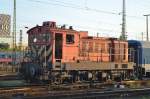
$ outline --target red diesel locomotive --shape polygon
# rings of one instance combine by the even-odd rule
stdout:
[[[119,40],[115,38],[110,38],[98,37],[88,36],[88,32],[86,31],[75,31],[71,25],[69,28],[64,27],[66,26],[57,27],[56,22],[48,21],[47,22],[43,22],[43,26],[38,26],[38,25],[28,30],[28,42],[29,46],[28,53],[29,54],[24,57],[24,61],[22,64],[21,72],[27,80],[38,80],[56,82],[62,83],[65,81],[69,81],[73,82],[80,81],[90,81],[91,79],[94,81],[105,81],[109,79],[114,80],[118,78],[122,80],[125,79],[130,79],[133,73],[133,63],[128,61],[128,43],[127,41]]]

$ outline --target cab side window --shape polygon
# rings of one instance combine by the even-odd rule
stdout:
[[[74,39],[74,35],[72,34],[67,34],[66,37],[66,44],[73,44],[75,42]]]

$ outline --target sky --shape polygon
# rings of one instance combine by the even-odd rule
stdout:
[[[84,31],[88,31],[90,36],[91,35],[96,36],[99,32],[99,36],[110,37],[119,37],[121,33],[122,13],[122,0],[16,0],[17,2],[17,40],[19,40],[19,30],[23,30],[23,41],[27,43],[27,36],[25,27],[27,27],[31,28],[37,25],[42,25],[43,20],[44,21],[54,21],[58,24],[56,25],[61,25],[65,24],[68,26],[72,26],[76,30]],[[150,14],[150,0],[126,0],[126,29],[128,37],[128,39],[135,39],[142,40],[142,31],[144,35],[144,39],[146,39],[146,18],[142,15],[146,14]],[[10,14],[12,18],[13,16],[13,0],[0,0],[0,13],[3,14]]]

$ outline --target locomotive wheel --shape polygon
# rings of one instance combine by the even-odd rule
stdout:
[[[21,68],[20,72],[26,80],[31,80],[29,81],[37,80],[39,78],[40,72],[40,66],[36,63],[25,62],[21,64]]]

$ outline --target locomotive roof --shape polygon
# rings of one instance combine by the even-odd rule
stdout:
[[[38,25],[28,30],[27,33],[29,33],[33,30],[38,28],[42,28],[40,29],[44,28],[42,29],[46,28],[50,30],[51,31],[65,32],[80,32],[73,29],[63,28],[59,27],[51,28],[52,27],[39,26]]]
[[[99,40],[99,39],[104,40],[108,40],[109,38],[104,37],[100,37],[88,36],[89,37],[84,37],[81,39],[88,39]]]
[[[82,39],[97,40],[112,40],[117,41],[126,42],[128,41],[117,39],[119,38],[112,38],[108,37],[110,38],[106,37],[99,37],[89,36],[87,37],[83,37]]]
[[[27,33],[31,33],[29,32],[37,28],[41,28],[43,26],[38,26],[38,25],[28,30]]]
[[[86,32],[89,33],[86,31],[78,31],[74,30],[72,26],[71,26],[68,28],[67,29],[65,25],[64,25],[60,27],[61,26],[56,26],[56,22],[51,21],[47,21],[42,23],[44,24],[42,26],[36,25],[36,26],[32,28],[27,31],[28,34],[33,32],[30,31],[33,31],[37,29],[45,29],[49,31],[56,32],[61,32],[76,33]],[[126,42],[128,41],[121,40],[117,38],[103,37],[90,36],[86,36],[81,39],[97,40],[108,40],[117,41]],[[47,24],[48,22],[48,26]]]

